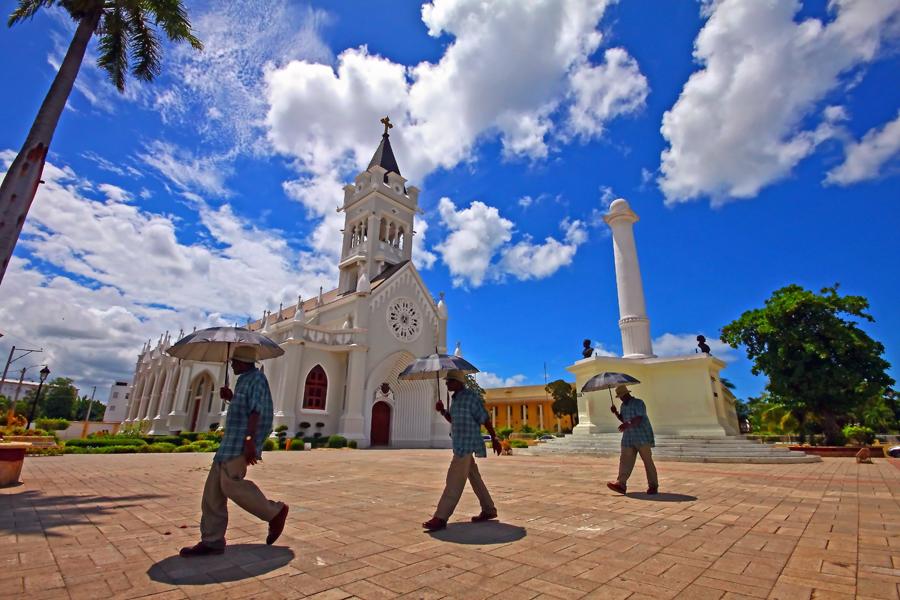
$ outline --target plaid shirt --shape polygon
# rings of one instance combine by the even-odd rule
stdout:
[[[244,439],[248,434],[249,415],[253,412],[259,413],[258,427],[253,440],[257,450],[257,458],[261,459],[263,443],[272,431],[273,415],[273,405],[270,390],[265,374],[254,367],[253,369],[238,376],[233,397],[228,407],[223,437],[214,458],[215,462],[224,462],[243,455]]]
[[[648,416],[647,418],[646,407],[643,401],[633,397],[629,400],[623,401],[620,412],[623,422],[627,422],[637,416],[644,417],[639,425],[631,427],[624,432],[621,443],[621,447],[638,447],[648,445],[652,447],[656,445],[653,432]]]
[[[450,406],[451,424],[451,432],[454,456],[463,456],[473,453],[478,457],[486,457],[486,447],[481,431],[481,425],[487,421],[489,416],[482,400],[475,392],[467,388],[454,393]]]

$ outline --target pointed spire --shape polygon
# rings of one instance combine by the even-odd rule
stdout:
[[[317,306],[319,306],[323,305],[323,288],[324,287],[320,286],[317,301]]]
[[[462,357],[461,346],[461,342],[457,341],[456,346],[454,352],[454,356],[461,357]]]
[[[298,295],[298,300],[294,318],[295,321],[301,321],[304,317],[304,313],[302,295]]]
[[[278,320],[281,320],[283,317],[283,303],[282,301],[279,305],[278,318]]]
[[[385,128],[381,141],[367,168],[377,165],[382,167],[388,172],[393,172],[399,175],[401,174],[390,143],[388,130],[394,126],[390,122],[389,117],[385,116],[381,121]]]

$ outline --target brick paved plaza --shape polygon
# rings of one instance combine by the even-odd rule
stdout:
[[[623,498],[607,491],[603,483],[616,472],[614,460],[585,457],[492,457],[479,463],[500,511],[500,523],[474,525],[463,522],[478,509],[469,490],[448,529],[429,536],[418,525],[430,516],[441,489],[449,452],[436,450],[380,451],[319,450],[312,452],[266,454],[265,464],[251,468],[251,476],[272,498],[286,500],[292,508],[286,531],[275,547],[264,546],[265,526],[232,505],[229,547],[224,556],[188,560],[177,557],[177,548],[197,541],[200,493],[211,454],[85,455],[26,459],[22,485],[0,490],[0,598],[194,598],[482,598],[758,598],[900,598],[900,465],[883,459],[872,465],[858,465],[851,459],[829,459],[817,464],[780,466],[658,463],[664,493],[655,499],[638,493]],[[641,491],[645,481],[638,467],[631,487]]]

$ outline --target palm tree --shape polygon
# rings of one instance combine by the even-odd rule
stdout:
[[[124,91],[127,71],[139,80],[150,81],[160,73],[161,45],[156,30],[160,29],[172,42],[186,42],[196,49],[202,49],[202,44],[193,34],[186,12],[180,0],[19,0],[18,6],[8,19],[9,27],[30,18],[43,8],[62,7],[78,25],[61,65],[39,110],[22,148],[7,172],[0,187],[0,283],[6,270],[39,184],[48,150],[59,119],[70,94],[90,40],[96,33],[99,37],[99,51],[98,66],[106,71],[119,91]]]

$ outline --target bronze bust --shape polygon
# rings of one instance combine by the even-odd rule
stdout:
[[[711,349],[706,343],[706,338],[702,335],[698,335],[697,338],[699,351],[706,354],[711,354]]]
[[[590,339],[583,339],[583,348],[582,352],[583,358],[589,358],[593,356],[594,350]]]

